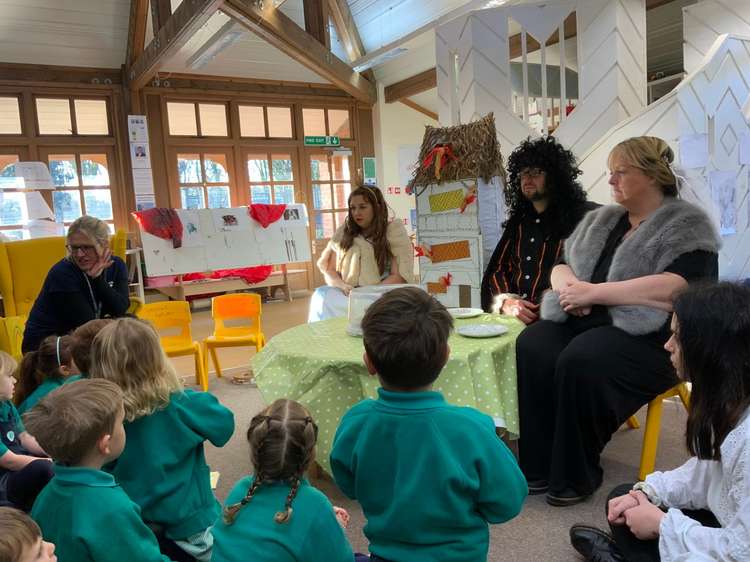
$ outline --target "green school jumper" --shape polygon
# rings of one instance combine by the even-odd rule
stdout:
[[[116,483],[112,475],[102,471],[89,468],[54,465],[55,476],[42,491],[34,503],[31,516],[40,526],[44,539],[55,544],[59,562],[159,562],[170,560],[160,553],[157,541],[151,530],[142,521],[139,508]]]
[[[370,552],[388,560],[416,562],[475,562],[486,560],[489,543],[488,523],[500,523],[510,520],[519,513],[528,491],[527,484],[513,455],[496,435],[493,419],[471,408],[448,405],[440,392],[390,392],[380,388],[378,400],[364,400],[353,407],[343,417],[336,434],[330,459],[333,475],[339,488],[349,497],[360,502],[367,520],[364,532],[370,542]]]
[[[274,522],[274,514],[283,510],[290,487],[287,482],[263,484],[257,489],[251,501],[240,509],[233,524],[228,526],[220,518],[212,530],[214,542],[211,562],[353,562],[354,558],[350,545],[335,517],[331,503],[324,494],[309,484],[307,480],[302,481],[292,505],[292,517],[288,522],[281,524]],[[238,482],[228,496],[226,505],[237,503],[245,496],[254,479],[249,475]]]
[[[18,410],[20,414],[22,414],[31,409],[43,398],[48,394],[61,386],[81,379],[82,375],[76,375],[66,378],[53,378],[47,379],[43,382],[19,405]]]
[[[234,433],[234,417],[232,412],[224,406],[210,393],[186,390],[172,394],[168,406],[149,415],[124,424],[127,440],[123,453],[115,463],[107,467],[131,499],[140,506],[144,521],[162,526],[167,537],[174,540],[183,540],[212,526],[220,513],[220,507],[211,490],[209,468],[205,461],[204,441],[208,440],[217,447],[223,446]]]

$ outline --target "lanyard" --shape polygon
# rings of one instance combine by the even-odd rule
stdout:
[[[99,319],[101,316],[101,305],[96,299],[89,279],[87,274],[82,271],[85,280],[87,285],[94,309],[95,314],[95,318]]]

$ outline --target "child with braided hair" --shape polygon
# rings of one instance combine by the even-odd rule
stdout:
[[[324,494],[313,487],[302,475],[313,461],[318,429],[307,410],[300,404],[291,400],[279,399],[253,418],[247,433],[254,473],[240,480],[229,494],[222,516],[213,528],[214,544],[212,562],[238,562],[246,560],[257,562],[353,562],[354,556],[342,529],[349,517],[344,510],[334,508]]]

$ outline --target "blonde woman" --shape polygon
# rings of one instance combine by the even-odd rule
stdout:
[[[703,210],[678,198],[678,182],[671,166],[674,154],[666,142],[656,137],[636,137],[619,143],[609,155],[610,185],[615,203],[588,212],[564,244],[564,261],[552,268],[551,290],[544,295],[541,306],[542,321],[526,328],[516,341],[520,424],[520,465],[528,481],[530,494],[547,493],[548,504],[566,506],[582,502],[601,485],[603,476],[599,455],[619,426],[648,401],[676,384],[677,379],[664,344],[670,338],[669,321],[674,295],[696,280],[717,278],[720,241],[716,229]]]
[[[26,325],[22,347],[23,352],[35,351],[43,340],[50,335],[64,335],[93,319],[106,316],[117,317],[124,315],[129,307],[128,277],[126,264],[119,258],[112,255],[109,246],[110,233],[107,224],[93,216],[82,216],[71,224],[68,231],[66,244],[68,255],[52,267],[48,273],[41,290],[30,312]]]
[[[210,529],[220,514],[220,507],[211,490],[208,466],[205,461],[204,442],[208,440],[217,447],[222,447],[234,433],[234,415],[210,393],[183,389],[179,377],[160,346],[159,336],[150,324],[134,318],[120,318],[105,326],[93,340],[90,371],[91,377],[108,379],[119,385],[124,395],[126,446],[112,470],[113,475],[131,499],[140,506],[143,519],[156,533],[161,545],[173,549],[163,552],[173,559],[184,559],[184,552],[201,562],[209,562],[213,542]]]

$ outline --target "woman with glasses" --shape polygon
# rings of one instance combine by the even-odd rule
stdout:
[[[48,273],[41,290],[30,312],[26,325],[22,347],[24,353],[36,350],[42,340],[49,335],[64,335],[91,320],[107,316],[116,317],[124,315],[129,307],[128,277],[126,265],[120,258],[113,256],[109,247],[110,233],[107,224],[91,216],[82,216],[70,225],[67,236],[67,256],[52,267]]]
[[[664,140],[653,137],[636,137],[619,143],[609,155],[610,183],[614,203],[587,213],[565,243],[563,257],[551,272],[551,290],[544,295],[540,308],[542,320],[526,328],[516,341],[520,424],[520,465],[528,481],[530,494],[547,493],[547,503],[563,507],[583,501],[601,485],[603,475],[599,455],[619,426],[645,404],[678,382],[664,345],[670,336],[669,319],[674,295],[696,279],[717,279],[720,241],[716,229],[702,209],[679,199],[677,180],[672,167],[673,152]]]

